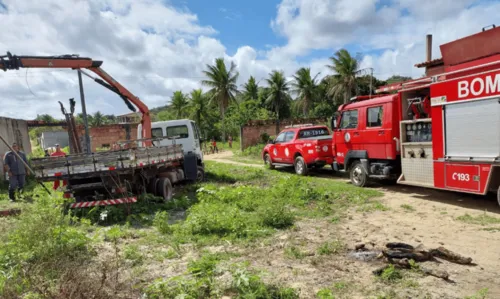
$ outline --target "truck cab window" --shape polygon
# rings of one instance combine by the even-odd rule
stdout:
[[[380,127],[382,126],[383,112],[383,108],[384,107],[381,106],[377,107],[367,108],[367,127]]]
[[[161,128],[154,128],[151,130],[152,136],[152,138],[156,138],[163,137],[163,129]]]
[[[349,111],[344,111],[342,114],[342,116],[340,128],[343,129],[352,129],[357,128],[358,120],[358,111],[356,110],[351,110]]]
[[[179,139],[189,138],[188,127],[185,125],[181,125],[179,126],[175,126],[167,127],[167,137],[169,138],[176,137]]]
[[[285,142],[289,142],[293,140],[295,133],[293,132],[286,132],[285,138]]]
[[[275,143],[280,143],[284,142],[285,138],[286,132],[281,132],[283,133],[279,134],[275,140]]]

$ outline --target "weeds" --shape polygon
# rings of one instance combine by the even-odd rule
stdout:
[[[140,251],[138,246],[136,245],[130,245],[126,247],[125,247],[123,251],[124,257],[125,259],[130,261],[132,262],[132,266],[136,266],[142,264],[144,257],[142,253]]]
[[[480,290],[473,295],[469,296],[466,296],[465,299],[483,299],[487,298],[488,292],[489,292],[488,288],[484,288]]]
[[[468,214],[463,215],[456,218],[458,220],[467,223],[472,224],[476,224],[484,226],[489,225],[496,224],[500,224],[500,218],[498,218],[487,215],[485,211],[482,215],[476,216],[472,216]]]
[[[380,276],[380,280],[385,282],[388,283],[392,283],[400,280],[404,277],[403,276],[400,270],[394,267],[395,266],[391,264],[382,272]]]
[[[301,251],[298,247],[294,246],[289,246],[285,248],[284,251],[285,256],[291,259],[302,259],[306,256],[305,252]]]
[[[408,204],[402,204],[401,207],[402,208],[406,211],[409,212],[413,212],[417,210],[412,206]]]
[[[340,240],[336,240],[334,241],[326,242],[322,244],[318,247],[317,252],[320,255],[328,255],[340,253],[345,247],[345,246]]]
[[[319,291],[318,291],[316,295],[318,299],[335,299],[335,296],[334,296],[332,291],[326,288],[324,288]]]

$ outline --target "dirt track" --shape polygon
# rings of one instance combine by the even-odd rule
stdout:
[[[427,267],[448,271],[450,275],[451,283],[435,277],[416,277],[420,287],[416,289],[407,288],[399,289],[397,293],[412,298],[423,298],[428,293],[433,298],[461,298],[471,295],[484,288],[488,289],[488,298],[500,298],[500,253],[500,223],[469,224],[459,220],[460,216],[469,215],[473,217],[488,216],[500,218],[500,209],[494,199],[458,193],[440,191],[423,188],[400,186],[378,186],[372,187],[383,192],[382,203],[390,209],[366,214],[353,210],[339,226],[323,221],[306,221],[298,223],[296,232],[275,236],[275,250],[270,251],[266,246],[248,253],[255,266],[265,269],[275,274],[280,281],[301,289],[307,299],[321,288],[331,286],[331,281],[346,281],[356,286],[356,290],[347,291],[345,298],[364,298],[369,293],[378,292],[380,285],[375,284],[371,271],[377,266],[363,262],[347,260],[344,256],[336,256],[329,263],[330,269],[318,269],[303,260],[290,260],[283,257],[281,248],[289,243],[301,243],[311,250],[323,242],[340,237],[351,249],[358,242],[371,243],[381,246],[389,241],[398,241],[417,245],[421,244],[428,248],[443,246],[473,259],[477,266],[466,266],[449,263],[425,263]],[[206,156],[207,160],[246,166],[262,167],[262,165],[251,165],[228,160],[233,153],[226,152],[221,154]],[[345,180],[345,178],[336,177],[326,170],[313,175]]]

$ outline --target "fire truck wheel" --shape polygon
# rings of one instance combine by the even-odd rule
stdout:
[[[368,179],[368,176],[366,172],[359,161],[355,161],[351,167],[350,174],[350,179],[353,185],[360,187],[364,187],[367,183]]]
[[[173,188],[170,179],[166,178],[160,178],[157,187],[157,195],[161,197],[163,197],[164,201],[166,202],[171,200],[173,196]]]
[[[265,154],[264,158],[264,162],[267,168],[272,170],[273,169],[275,168],[272,162],[271,158],[269,154]]]
[[[205,179],[205,172],[203,167],[199,166],[198,165],[197,172],[197,177],[196,181],[199,182],[203,182]]]
[[[299,156],[297,157],[296,157],[294,165],[295,171],[297,174],[302,176],[307,175],[308,171],[308,167],[303,158],[304,157]]]

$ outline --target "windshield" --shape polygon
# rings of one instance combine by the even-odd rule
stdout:
[[[318,128],[304,129],[299,132],[299,138],[307,138],[321,136],[326,136],[330,135],[329,130],[325,127],[323,128]]]

